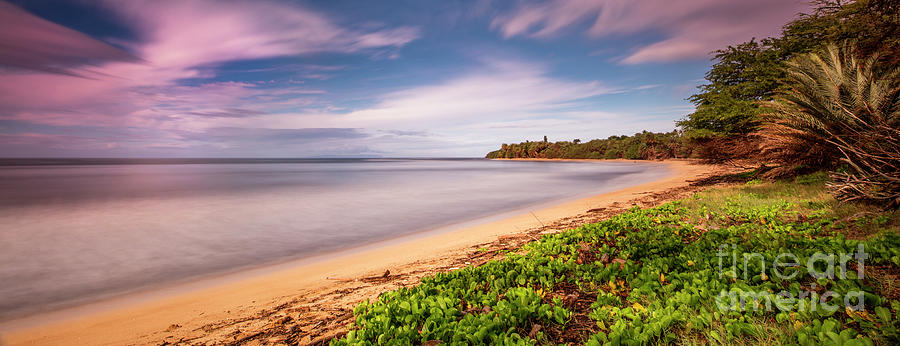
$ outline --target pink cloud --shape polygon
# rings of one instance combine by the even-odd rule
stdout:
[[[76,31],[35,16],[9,3],[0,1],[0,51],[0,64],[28,70],[35,70],[56,73],[71,74],[70,67],[88,64],[97,64],[110,61],[135,61],[139,59],[129,53]]]
[[[574,82],[551,77],[544,66],[525,62],[506,59],[502,61],[491,61],[485,58],[483,67],[442,83],[412,88],[384,95],[384,100],[373,108],[348,113],[345,120],[360,124],[383,125],[388,124],[397,128],[418,124],[438,125],[465,124],[482,121],[489,115],[490,119],[513,118],[535,113],[557,111],[566,107],[568,103],[595,96],[620,92],[620,90],[595,82]]]
[[[513,59],[493,59],[483,56],[480,67],[459,72],[457,76],[441,82],[412,87],[380,95],[380,102],[366,108],[343,112],[337,112],[327,109],[320,112],[272,114],[263,119],[230,118],[230,126],[245,127],[264,125],[271,128],[291,128],[321,126],[338,127],[354,127],[408,131],[419,131],[426,129],[437,131],[451,131],[488,121],[506,121],[545,116],[551,114],[558,115],[570,109],[579,102],[596,96],[624,92],[624,89],[612,87],[598,81],[583,82],[556,78],[551,75],[546,66]]]
[[[107,144],[113,142],[104,142],[103,140],[87,137],[26,132],[28,133],[8,134],[4,134],[0,133],[0,144],[7,149],[16,147],[25,148],[40,148],[61,149],[68,148],[75,146],[86,149],[101,149],[107,147]],[[10,152],[3,152],[9,156]]]
[[[106,1],[107,6],[136,26],[144,41],[133,48],[145,59],[153,65],[167,67],[191,67],[228,61],[294,55],[318,52],[354,52],[365,49],[402,46],[419,37],[416,28],[404,27],[364,32],[343,28],[324,15],[292,4],[264,1],[240,2],[203,0],[181,1],[162,1],[137,0],[133,1]]]
[[[768,37],[780,32],[781,26],[809,7],[805,0],[698,0],[682,1],[660,0],[611,0],[607,1],[585,0],[558,0],[550,2],[525,4],[506,15],[496,18],[491,24],[506,37],[522,36],[540,38],[546,38],[581,25],[587,25],[586,34],[592,37],[600,37],[651,32],[664,35],[665,39],[639,48],[621,61],[628,64],[701,58],[707,57],[711,51],[755,37]]]
[[[508,15],[499,17],[492,22],[491,26],[499,29],[506,38],[517,36],[545,37],[550,36],[571,25],[591,17],[595,17],[606,5],[601,1],[563,0],[554,2],[540,3],[532,3],[521,6]]]
[[[188,86],[178,84],[180,79],[215,76],[215,66],[228,61],[302,55],[319,52],[376,54],[379,50],[395,50],[418,37],[418,29],[405,27],[359,30],[340,26],[328,16],[287,2],[259,1],[242,2],[202,0],[180,1],[107,1],[103,5],[134,30],[140,40],[120,43],[138,57],[89,36],[47,21],[0,0],[0,65],[15,66],[27,69],[0,70],[0,119],[56,126],[133,127],[161,129],[199,129],[217,126],[216,122],[231,116],[263,116],[266,107],[276,108],[309,104],[311,96],[322,92],[298,87],[281,89],[272,93],[255,83],[211,83]]]

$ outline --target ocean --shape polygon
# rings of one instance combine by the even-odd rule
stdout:
[[[17,318],[159,285],[317,255],[557,201],[596,194],[660,178],[668,173],[664,165],[620,162],[542,162],[463,159],[1,159],[0,164],[0,283],[0,319]]]

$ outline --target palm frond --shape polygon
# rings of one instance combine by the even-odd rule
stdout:
[[[869,200],[893,206],[900,206],[900,91],[900,68],[894,68],[881,75],[876,75],[878,54],[859,59],[852,42],[839,46],[831,43],[823,51],[802,56],[786,63],[788,88],[775,97],[775,101],[764,104],[766,122],[761,132],[764,139],[764,152],[790,165],[804,165],[817,168],[835,168],[843,163],[849,170],[833,174],[832,188],[838,198],[844,200]]]

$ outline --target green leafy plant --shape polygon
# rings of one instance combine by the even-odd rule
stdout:
[[[895,213],[872,216],[868,227],[880,227],[882,232],[865,240],[848,239],[832,228],[838,204],[828,198],[823,181],[812,179],[807,185],[793,182],[755,184],[701,193],[691,198],[648,209],[633,208],[609,220],[542,237],[500,260],[424,278],[419,285],[385,293],[377,301],[364,303],[355,309],[356,321],[344,338],[332,341],[332,345],[417,344],[438,340],[450,344],[545,344],[632,345],[666,343],[815,344],[857,345],[894,344],[898,341],[900,302],[888,296],[852,271],[846,279],[815,278],[797,266],[782,270],[796,275],[787,279],[773,273],[771,264],[781,253],[793,253],[802,264],[818,253],[852,253],[862,243],[869,257],[865,265],[886,268],[900,267],[900,237]],[[864,292],[865,309],[828,311],[804,309],[819,299],[818,294],[798,299],[789,306],[768,306],[764,300],[754,301],[743,310],[721,310],[715,301],[722,292],[741,294],[784,291],[797,296],[812,289],[812,284],[835,293],[831,299],[842,299],[854,292]],[[725,265],[720,276],[718,253],[724,243],[735,253],[756,253],[762,258],[733,267]],[[571,296],[592,296],[593,303],[588,307],[572,303]]]

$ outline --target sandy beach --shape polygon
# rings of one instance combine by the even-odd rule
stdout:
[[[633,204],[653,205],[690,193],[689,182],[722,170],[722,167],[696,164],[685,160],[672,160],[654,163],[668,166],[672,173],[665,178],[603,194],[499,218],[442,232],[428,232],[324,256],[296,261],[113,299],[107,301],[5,323],[1,343],[9,345],[127,344],[204,343],[277,343],[289,341],[303,344],[320,342],[341,333],[342,328],[351,322],[352,308],[362,300],[376,298],[380,292],[416,283],[423,275],[470,265],[477,265],[497,256],[498,249],[514,248],[547,232],[553,232],[608,216]]]

